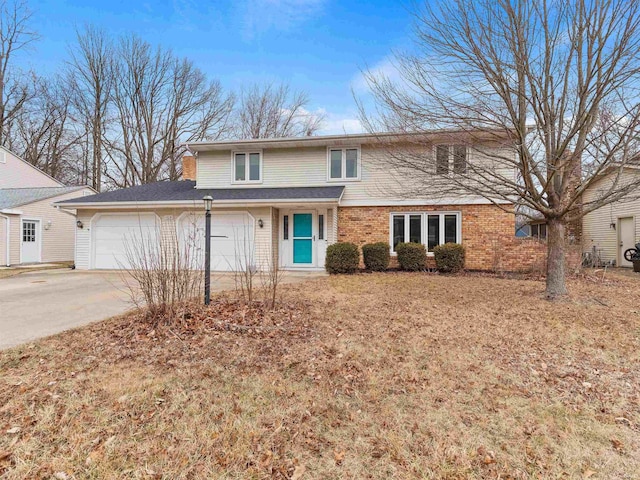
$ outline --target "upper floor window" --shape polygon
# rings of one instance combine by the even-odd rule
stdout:
[[[359,179],[360,171],[360,148],[344,148],[340,149],[334,148],[330,148],[328,157],[328,176],[329,180],[355,180]]]
[[[453,171],[453,173],[462,174],[467,172],[467,166],[468,162],[467,157],[467,147],[464,145],[436,145],[436,174],[446,175]]]
[[[262,156],[260,152],[236,152],[233,156],[233,176],[234,183],[258,183],[262,181]]]

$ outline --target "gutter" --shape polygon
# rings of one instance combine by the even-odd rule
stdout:
[[[0,217],[5,219],[6,231],[6,253],[5,251],[6,256],[5,259],[6,259],[5,263],[8,268],[11,264],[10,259],[10,217],[6,215],[0,214]]]
[[[199,200],[173,201],[135,202],[92,202],[56,203],[56,207],[69,208],[92,208],[96,209],[103,208],[146,208],[169,207],[183,207],[188,206],[199,207],[203,200]],[[337,198],[285,199],[249,200],[250,201],[236,200],[214,200],[214,206],[219,205],[243,207],[272,205],[279,204],[285,204],[330,203],[335,204],[339,203],[341,197]]]

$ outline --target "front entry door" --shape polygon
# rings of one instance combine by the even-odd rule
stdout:
[[[21,263],[35,263],[40,262],[40,230],[39,226],[40,222],[36,220],[22,220],[21,245]]]
[[[634,247],[635,237],[635,225],[633,217],[626,217],[624,218],[619,218],[619,265],[623,267],[633,267],[632,263],[624,259],[624,252],[629,249]]]
[[[293,213],[293,264],[298,265],[313,265],[313,245],[314,241],[313,230],[313,213]]]

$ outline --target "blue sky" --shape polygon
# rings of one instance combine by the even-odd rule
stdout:
[[[102,27],[116,34],[135,32],[147,41],[171,48],[176,54],[190,58],[212,78],[218,78],[227,89],[238,90],[241,85],[253,82],[274,81],[288,82],[293,88],[307,91],[311,99],[310,110],[326,110],[327,121],[324,133],[349,133],[360,130],[351,89],[362,95],[365,91],[359,70],[366,67],[387,70],[392,50],[405,48],[409,42],[411,22],[406,3],[381,0],[365,1],[311,0],[246,0],[205,2],[192,0],[84,0],[29,0],[29,6],[34,11],[33,24],[41,39],[21,62],[41,72],[55,72],[65,60],[68,44],[73,41],[76,28],[88,23]]]

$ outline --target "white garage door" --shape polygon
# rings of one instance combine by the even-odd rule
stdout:
[[[131,254],[135,257],[148,252],[152,245],[159,246],[159,221],[154,214],[137,214],[131,215],[120,214],[116,215],[101,215],[92,225],[92,230],[94,254],[94,269],[123,269],[130,268],[130,262]]]
[[[242,270],[248,265],[255,265],[255,250],[253,240],[253,234],[254,222],[250,215],[243,213],[217,213],[211,215],[211,270],[220,272],[227,271]],[[181,248],[185,249],[185,244],[195,255],[196,259],[195,264],[204,268],[204,215],[183,215],[178,227],[179,231]]]
[[[253,238],[254,228],[254,222],[251,216],[245,213],[232,213],[228,214],[212,214],[211,249],[211,271],[229,271],[242,270],[248,265],[255,265],[255,250]],[[180,242],[183,256],[187,250],[195,255],[195,264],[204,269],[204,243],[205,221],[204,215],[184,215],[181,219],[179,226]]]

